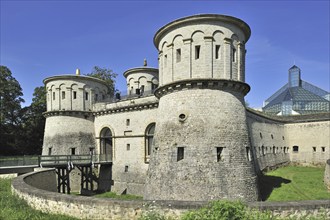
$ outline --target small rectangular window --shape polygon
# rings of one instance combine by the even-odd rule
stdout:
[[[313,152],[316,152],[316,147],[311,147],[313,148]]]
[[[321,147],[322,152],[325,152],[325,147]]]
[[[199,59],[200,57],[200,45],[196,45],[195,48],[195,59]]]
[[[217,162],[219,162],[223,160],[222,155],[223,147],[216,147],[217,155]]]
[[[128,172],[128,166],[126,164],[124,172]]]
[[[130,144],[127,144],[127,151],[130,151]]]
[[[180,62],[181,60],[181,49],[177,49],[176,52],[176,62]]]
[[[97,101],[98,101],[98,94],[95,94],[94,96],[94,100]]]
[[[215,59],[220,59],[220,45],[216,45],[215,50]]]
[[[65,99],[65,91],[62,91],[62,99]]]
[[[76,99],[77,97],[77,92],[75,91],[73,91],[73,99]]]
[[[76,153],[76,148],[71,148],[71,155],[75,155]]]
[[[55,92],[53,92],[53,100],[55,100]]]
[[[85,100],[88,100],[89,96],[89,93],[87,91],[85,94]]]
[[[293,146],[293,152],[298,153],[299,149],[299,146]]]
[[[178,147],[177,150],[177,161],[179,161],[183,159],[184,159],[184,147]]]
[[[130,124],[130,119],[126,119],[126,126],[129,126]]]
[[[52,148],[48,148],[48,155],[51,155],[52,153]]]

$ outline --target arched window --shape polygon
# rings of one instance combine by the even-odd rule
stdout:
[[[154,134],[155,128],[155,123],[153,123],[149,125],[148,126],[145,133],[145,146],[146,158],[146,162],[150,161],[149,160],[150,155],[152,151],[152,147]]]
[[[100,154],[103,154],[107,160],[112,160],[112,145],[113,147],[112,138],[112,133],[110,129],[108,128],[104,128],[101,130],[100,137]]]
[[[293,146],[293,151],[294,153],[298,153],[299,149],[299,147],[297,146]]]

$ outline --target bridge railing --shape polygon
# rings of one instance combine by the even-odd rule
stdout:
[[[38,166],[40,162],[39,157],[40,156],[34,155],[36,156],[10,156],[0,157],[0,167],[9,167],[26,166]]]
[[[4,157],[0,157],[0,167],[8,167],[31,166],[36,166],[47,167],[62,165],[74,165],[104,163],[112,163],[112,155],[108,154],[101,154],[97,155],[95,154],[93,155],[57,155],[25,156],[16,156]]]
[[[103,163],[107,163],[112,162],[111,159],[111,155],[103,154],[97,155],[93,154],[95,155],[58,155],[40,156],[40,166],[47,166],[68,165],[80,165],[84,164]]]

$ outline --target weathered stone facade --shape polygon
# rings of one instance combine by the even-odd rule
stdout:
[[[121,193],[144,195],[145,199],[156,200],[179,200],[202,201],[225,198],[252,201],[258,200],[257,174],[269,168],[290,162],[313,164],[324,164],[329,157],[329,113],[292,117],[268,116],[245,107],[244,98],[250,88],[245,82],[245,44],[250,36],[249,26],[237,18],[219,15],[197,15],[174,21],[160,29],[155,35],[154,42],[159,52],[159,70],[145,66],[127,70],[124,74],[127,81],[128,97],[118,95],[113,98],[107,96],[105,83],[101,80],[78,75],[66,75],[47,78],[45,82],[48,93],[43,155],[102,154],[111,158],[112,164],[106,169],[111,169],[107,175],[102,177],[102,185],[107,185],[103,189]],[[103,173],[105,167],[99,167],[99,173]]]

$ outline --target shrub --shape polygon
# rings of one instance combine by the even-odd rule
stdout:
[[[267,220],[276,219],[269,211],[264,213],[257,210],[250,209],[245,205],[241,202],[237,202],[221,200],[219,201],[214,201],[210,203],[205,207],[194,211],[189,211],[182,216],[181,220],[251,220],[256,220],[258,219]]]

